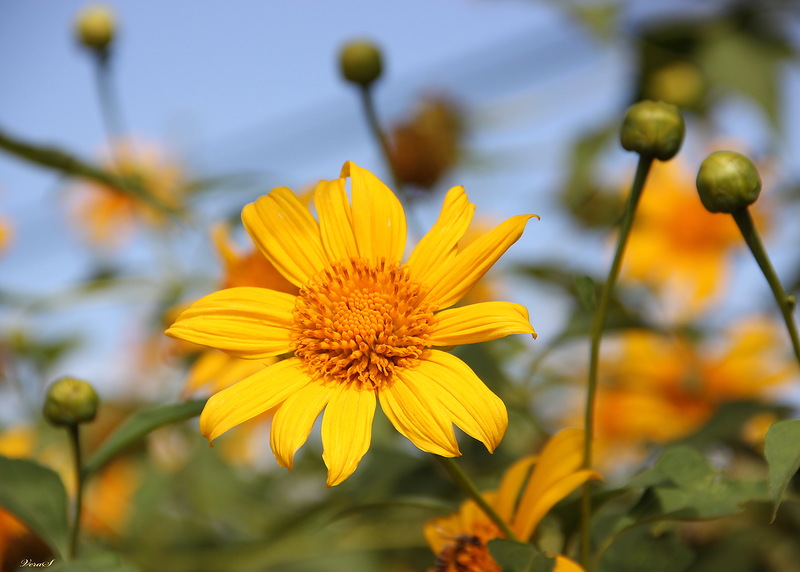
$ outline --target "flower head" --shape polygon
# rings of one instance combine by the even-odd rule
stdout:
[[[585,433],[579,429],[567,429],[554,436],[546,445],[539,456],[529,456],[519,460],[507,470],[497,491],[483,493],[484,498],[522,542],[528,540],[545,514],[557,503],[586,481],[601,478],[593,470],[581,469]],[[425,525],[424,533],[430,547],[437,556],[437,572],[500,572],[500,568],[490,555],[487,545],[490,540],[505,536],[473,500],[466,500],[457,513],[432,520]],[[555,571],[568,572],[582,569],[576,564],[563,556],[558,556]]]
[[[524,307],[507,302],[489,302],[451,309],[520,236],[531,214],[512,217],[466,247],[458,247],[475,211],[461,186],[448,191],[439,219],[403,264],[406,239],[406,223],[403,208],[393,193],[369,171],[347,162],[339,179],[319,182],[313,194],[318,221],[289,188],[278,188],[243,209],[243,223],[263,255],[300,291],[296,295],[260,287],[233,287],[203,297],[182,313],[166,333],[170,336],[223,350],[240,358],[259,360],[285,355],[290,356],[210,397],[200,419],[201,432],[211,440],[235,426],[275,406],[270,443],[280,465],[291,468],[295,452],[305,442],[319,413],[324,409],[321,430],[329,487],[349,477],[370,445],[372,421],[377,401],[396,429],[424,451],[446,456],[459,456],[453,423],[493,451],[505,433],[508,415],[503,404],[461,360],[435,347],[484,341],[516,333],[535,334]],[[352,201],[344,187],[350,177]]]

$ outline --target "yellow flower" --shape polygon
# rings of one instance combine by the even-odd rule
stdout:
[[[641,198],[622,269],[623,276],[648,284],[659,294],[666,294],[668,301],[674,305],[678,313],[691,314],[701,310],[718,295],[728,276],[729,262],[726,255],[743,243],[733,219],[709,213],[702,205],[695,189],[694,179],[683,170],[679,161],[657,162],[653,165],[646,189]]]
[[[539,456],[529,456],[519,460],[507,470],[497,490],[483,494],[484,498],[522,542],[530,539],[542,518],[552,507],[586,481],[601,478],[593,470],[581,469],[585,433],[580,429],[568,429],[560,432],[547,443]],[[500,568],[490,555],[487,544],[490,540],[504,537],[503,533],[471,499],[464,502],[457,513],[429,521],[424,528],[424,534],[429,545],[437,557],[436,572],[501,572]],[[555,572],[571,572],[583,570],[579,565],[565,557],[558,555]]]
[[[453,423],[493,451],[508,428],[506,407],[461,360],[434,347],[484,341],[516,333],[535,334],[524,307],[513,303],[491,302],[450,309],[521,235],[530,215],[512,217],[464,249],[457,246],[475,211],[461,186],[448,191],[439,219],[416,247],[405,264],[401,262],[406,246],[406,217],[396,196],[370,172],[348,162],[337,180],[319,182],[313,194],[319,222],[288,188],[278,188],[243,209],[243,223],[263,255],[300,291],[295,295],[255,286],[225,289],[200,299],[181,314],[167,335],[221,349],[240,358],[259,360],[287,354],[293,355],[211,396],[200,418],[201,431],[211,441],[231,428],[277,405],[271,431],[271,445],[279,464],[291,469],[295,452],[305,442],[319,413],[324,409],[321,430],[329,487],[349,477],[369,447],[376,400],[396,429],[424,451],[446,456],[460,455],[453,429]],[[352,207],[345,188],[347,176],[351,179]]]
[[[102,246],[115,246],[140,223],[156,226],[161,225],[167,220],[164,213],[142,200],[117,188],[93,182],[85,182],[70,189],[73,195],[72,213],[81,229],[92,243]],[[138,179],[143,187],[157,200],[167,207],[178,208],[182,201],[186,186],[182,170],[178,164],[166,158],[155,148],[138,142],[118,141],[111,150],[110,157],[104,161],[104,166],[109,172]]]

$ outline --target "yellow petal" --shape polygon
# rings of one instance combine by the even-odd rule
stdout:
[[[507,411],[502,401],[495,395],[488,388],[463,361],[448,353],[437,350],[430,350],[425,358],[419,361],[413,370],[414,379],[424,386],[424,391],[431,396],[432,403],[436,403],[449,416],[453,423],[469,435],[483,443],[492,453],[504,436],[508,423]]]
[[[577,563],[570,559],[560,555],[556,555],[556,562],[552,572],[585,572],[584,568]]]
[[[353,259],[359,255],[353,230],[352,214],[345,189],[345,179],[338,179],[333,181],[321,181],[317,186],[314,193],[314,200],[319,219],[322,242],[330,262]]]
[[[436,305],[437,309],[447,308],[463,298],[479,279],[483,276],[508,248],[520,238],[528,220],[537,215],[519,215],[505,221],[460,251],[450,260],[437,266],[428,276],[425,283],[431,288],[427,295],[427,299]]]
[[[346,162],[341,171],[341,177],[350,176],[351,182],[353,226],[360,256],[368,261],[375,262],[383,258],[392,263],[400,263],[405,250],[406,232],[406,221],[402,205],[392,191],[373,174],[351,162]]]
[[[382,409],[395,428],[419,448],[424,451],[446,457],[460,456],[460,452],[455,437],[452,422],[444,409],[425,390],[425,380],[414,375],[414,370],[399,372],[395,381],[389,388],[380,390],[379,396]]]
[[[293,295],[258,287],[236,287],[215,292],[198,300],[180,314],[174,324],[165,332],[168,336],[219,349],[244,359],[258,359],[276,356],[292,350],[289,337],[295,300]]]
[[[530,504],[521,501],[515,518],[512,524],[512,528],[521,540],[525,541],[532,536],[536,527],[546,513],[556,504],[588,480],[600,480],[599,475],[592,470],[581,470],[566,476],[548,488],[541,490],[537,490],[537,496],[534,503]]]
[[[297,358],[289,358],[267,368],[215,394],[208,400],[200,417],[200,432],[211,441],[231,428],[268,410],[284,402],[290,395],[299,390],[309,382],[310,378]]]
[[[582,429],[573,428],[564,430],[552,437],[541,452],[539,459],[521,497],[515,519],[513,523],[515,531],[525,540],[529,537],[544,514],[557,502],[562,499],[578,486],[589,479],[600,478],[597,474],[589,470],[579,470],[583,460],[583,450],[585,435]]]
[[[276,358],[263,358],[263,360],[246,360],[237,358],[220,351],[211,349],[205,351],[196,359],[188,373],[183,393],[189,394],[207,385],[208,393],[215,393],[259,371],[275,362]]]
[[[319,225],[306,207],[288,188],[280,187],[274,189],[267,195],[244,207],[242,214],[243,223],[254,242],[267,259],[291,282],[301,288],[312,277],[325,267],[327,261],[321,239]]]
[[[532,467],[537,460],[537,456],[527,456],[514,463],[504,474],[500,485],[497,491],[496,502],[495,507],[498,514],[505,522],[510,523],[512,519],[520,494],[523,485],[529,477]]]
[[[522,305],[505,302],[484,302],[461,307],[444,310],[436,314],[437,323],[429,341],[436,346],[452,346],[492,340],[512,334],[528,333],[537,336],[528,319],[528,312]]]
[[[286,399],[278,409],[273,418],[270,437],[271,446],[279,465],[292,470],[294,454],[306,441],[318,416],[329,400],[332,392],[331,388],[320,383],[311,382]]]
[[[463,187],[458,186],[450,189],[446,196],[438,219],[429,232],[425,234],[411,254],[407,263],[415,280],[421,283],[428,284],[434,283],[429,279],[429,275],[442,265],[448,263],[455,255],[458,242],[466,232],[472,219],[476,206],[469,201]]]
[[[323,459],[328,469],[327,486],[335,486],[350,476],[369,447],[371,439],[372,425],[376,404],[375,392],[341,388],[335,388],[324,413],[321,428],[323,448]]]
[[[461,521],[458,513],[443,517],[439,517],[431,520],[426,523],[423,528],[423,533],[428,544],[434,554],[438,555],[445,546],[453,542],[455,538],[466,532],[461,525]]]

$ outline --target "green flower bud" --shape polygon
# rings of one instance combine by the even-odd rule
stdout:
[[[99,401],[97,394],[90,384],[82,380],[70,377],[63,377],[53,383],[48,390],[43,410],[44,417],[52,424],[60,426],[68,426],[91,421],[95,418]]]
[[[382,56],[378,47],[370,41],[353,41],[345,45],[340,52],[340,67],[342,74],[347,81],[366,87],[379,78],[382,72]]]
[[[754,164],[744,155],[731,151],[719,151],[711,154],[703,161],[697,174],[696,185],[701,201],[707,210],[711,212],[733,213],[738,210],[745,208],[757,200],[761,189],[761,178]]]
[[[80,43],[90,49],[102,52],[106,50],[114,38],[116,28],[116,24],[114,14],[110,7],[98,4],[88,6],[81,11],[76,19],[75,27],[76,31],[76,36]]]
[[[621,132],[621,144],[624,149],[636,152],[643,156],[649,156],[664,161],[671,159],[680,149],[685,133],[685,126],[683,118],[678,108],[670,104],[646,100],[637,103],[630,107],[623,121]]]

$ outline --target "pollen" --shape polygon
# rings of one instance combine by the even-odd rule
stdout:
[[[430,344],[429,339],[435,320],[431,305],[424,301],[425,291],[420,284],[411,279],[406,267],[380,260],[376,263],[358,259],[333,263],[300,290],[294,310],[292,336],[296,356],[303,360],[313,377],[359,389],[375,390],[390,384],[396,370],[413,366]]]

